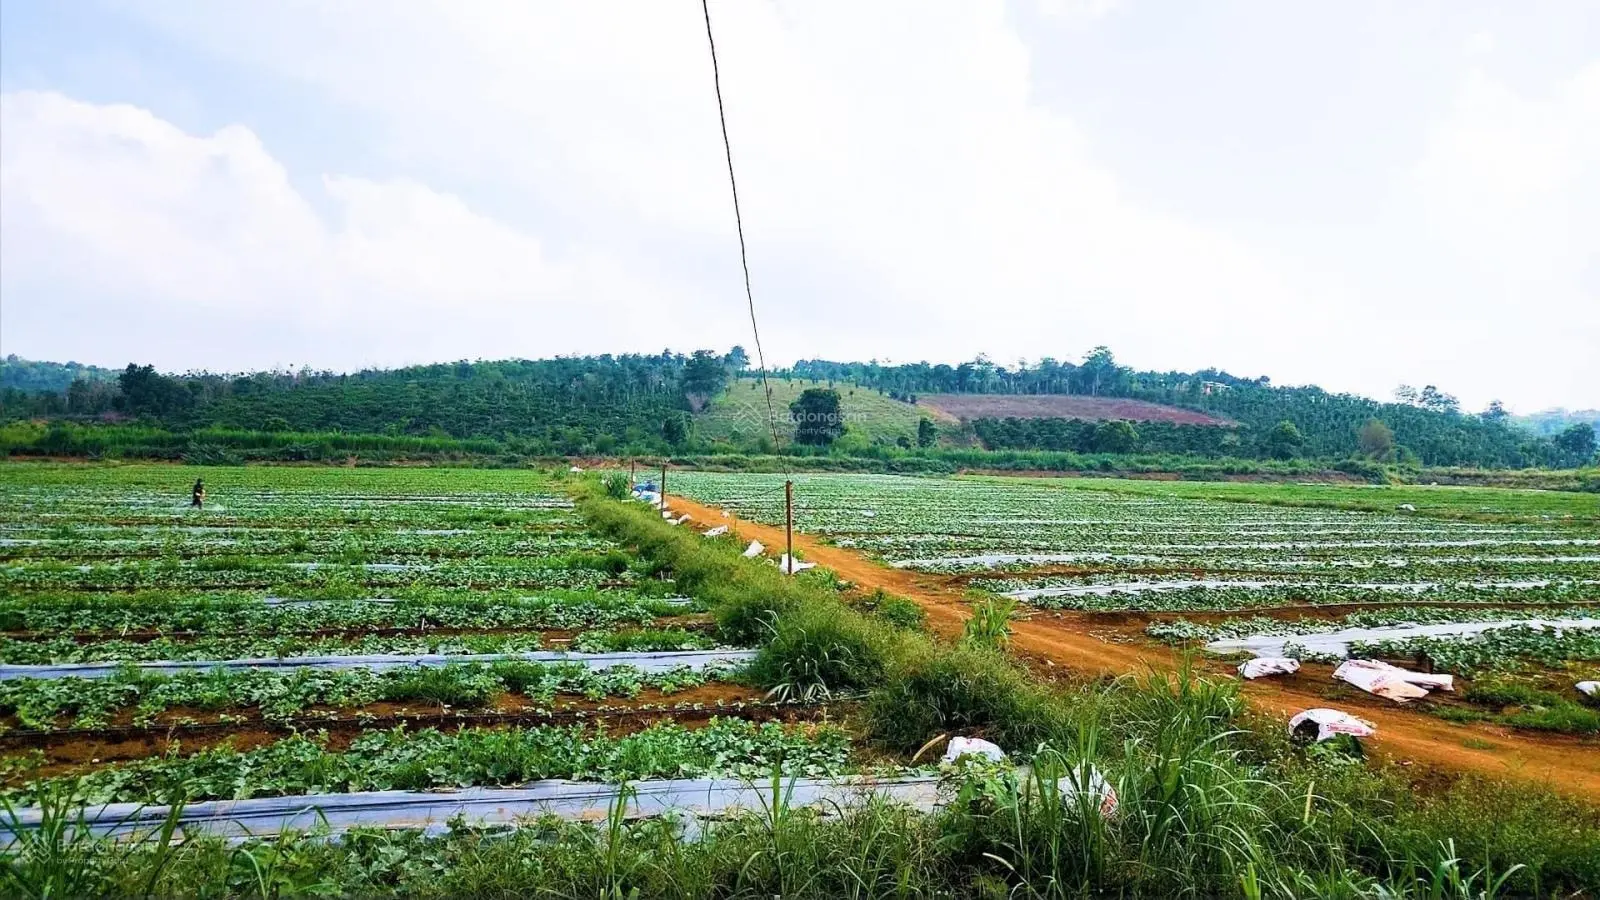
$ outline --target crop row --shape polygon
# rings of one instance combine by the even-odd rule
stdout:
[[[408,586],[463,587],[487,588],[508,587],[583,589],[630,578],[628,556],[617,551],[606,553],[581,553],[533,559],[521,557],[489,557],[428,563],[406,562],[366,562],[353,564],[325,561],[288,563],[272,558],[246,557],[217,557],[188,561],[166,560],[142,560],[74,566],[54,561],[41,561],[0,567],[0,590],[136,590],[140,589],[277,587],[309,589],[347,584],[378,588]]]
[[[1505,585],[1437,584],[1403,584],[1390,586],[1321,584],[1211,584],[1176,581],[1118,587],[1047,578],[1025,581],[1012,579],[978,580],[974,587],[1026,599],[1027,604],[1038,608],[1104,611],[1128,610],[1141,612],[1226,611],[1298,606],[1357,604],[1411,604],[1418,603],[1501,604],[1509,602],[1535,604],[1569,604],[1600,599],[1600,588],[1578,581],[1513,583]]]
[[[1145,633],[1155,639],[1174,643],[1248,637],[1259,635],[1285,636],[1317,634],[1356,628],[1509,620],[1526,617],[1530,612],[1524,608],[1490,607],[1466,607],[1396,606],[1354,612],[1335,618],[1310,618],[1282,619],[1259,616],[1234,617],[1218,622],[1195,622],[1181,618],[1153,623],[1146,627]],[[1582,606],[1538,610],[1541,618],[1594,618],[1600,615],[1600,606]]]
[[[142,642],[108,638],[81,643],[69,636],[34,641],[0,637],[0,665],[39,665],[102,662],[186,661],[384,654],[478,654],[511,653],[539,650],[547,645],[538,632],[434,635],[242,636],[211,636],[183,639],[161,637]],[[564,648],[579,652],[636,652],[709,649],[717,644],[710,635],[676,628],[668,629],[592,630],[579,633]]]
[[[1439,554],[1433,557],[1419,550],[1400,555],[1388,553],[1357,556],[1342,553],[1323,556],[1301,555],[1285,556],[1276,549],[1221,555],[1205,552],[1178,551],[1169,546],[1143,546],[1136,552],[1121,550],[1045,550],[1026,547],[1019,547],[981,552],[966,550],[937,557],[915,552],[886,559],[892,566],[936,574],[1003,574],[1026,571],[1045,566],[1066,566],[1078,571],[1113,573],[1130,569],[1145,571],[1171,570],[1246,573],[1345,580],[1370,579],[1377,577],[1443,580],[1545,576],[1600,579],[1600,556],[1583,554],[1486,554],[1480,557]]]
[[[601,538],[573,531],[551,533],[513,528],[479,530],[437,529],[403,531],[366,529],[278,530],[266,531],[222,530],[217,534],[199,535],[188,532],[159,531],[138,537],[101,537],[71,540],[55,538],[0,538],[0,560],[55,559],[68,561],[123,558],[229,556],[332,558],[348,562],[387,558],[489,556],[540,556],[607,551],[615,546]]]
[[[25,491],[0,499],[0,513],[12,525],[67,526],[79,530],[105,525],[117,526],[162,525],[191,528],[244,527],[260,525],[294,526],[379,525],[401,527],[422,522],[440,523],[432,527],[460,527],[523,524],[546,525],[577,521],[566,498],[522,498],[473,493],[454,498],[338,498],[334,497],[247,495],[223,498],[213,493],[202,510],[189,507],[187,485],[179,497],[125,493]]]
[[[373,671],[369,669],[276,671],[254,669],[156,675],[130,670],[105,679],[25,679],[0,681],[0,717],[13,717],[23,729],[100,728],[126,713],[135,726],[151,725],[164,712],[181,709],[233,714],[256,711],[268,722],[286,722],[316,707],[357,708],[381,701],[440,704],[462,709],[484,708],[501,695],[512,694],[536,703],[548,703],[558,695],[571,694],[594,700],[615,696],[633,697],[646,687],[669,693],[730,676],[729,672],[680,670],[647,674],[623,666],[596,672],[582,665],[507,661],[488,664],[466,663],[434,668]]]
[[[408,588],[378,602],[341,593],[325,598],[264,598],[260,593],[151,591],[102,596],[74,593],[10,596],[0,599],[0,632],[114,636],[133,633],[182,634],[279,635],[335,630],[384,629],[571,629],[646,624],[660,617],[683,613],[684,607],[630,590],[550,591],[531,596],[512,591],[469,592]],[[657,591],[660,582],[645,581],[639,587]]]
[[[0,794],[14,804],[32,804],[48,792],[69,792],[83,803],[130,802],[161,804],[185,801],[382,790],[414,790],[519,784],[542,779],[618,782],[648,778],[736,777],[741,778],[838,776],[854,770],[850,736],[837,725],[791,726],[720,717],[697,729],[664,722],[622,737],[584,726],[409,731],[403,728],[365,733],[343,748],[330,747],[325,736],[295,736],[243,752],[224,745],[186,756],[174,755],[102,767],[80,775],[30,780]]]
[[[1539,626],[1513,626],[1488,630],[1475,635],[1456,638],[1420,637],[1350,645],[1352,655],[1367,657],[1409,657],[1426,658],[1437,668],[1470,676],[1487,671],[1511,671],[1530,664],[1552,669],[1570,663],[1600,663],[1600,629],[1558,629]],[[1600,670],[1588,671],[1590,678],[1600,676]]]

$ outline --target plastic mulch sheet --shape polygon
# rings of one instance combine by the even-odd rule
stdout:
[[[1258,656],[1281,657],[1287,644],[1299,646],[1309,652],[1348,656],[1349,644],[1359,642],[1372,643],[1416,637],[1445,637],[1468,636],[1491,630],[1517,626],[1541,627],[1565,629],[1600,628],[1600,619],[1530,619],[1357,628],[1292,635],[1261,635],[1244,638],[1215,640],[1207,644],[1205,650],[1216,653],[1251,652]]]
[[[254,669],[296,670],[301,669],[337,670],[361,668],[380,670],[419,667],[437,667],[461,663],[487,663],[515,660],[549,663],[581,663],[594,670],[628,666],[644,672],[664,672],[684,667],[698,669],[714,666],[733,666],[749,662],[757,653],[752,650],[712,650],[704,651],[581,653],[558,651],[539,651],[499,654],[395,654],[283,657],[205,661],[108,662],[47,665],[0,665],[0,681],[19,679],[98,678],[110,677],[130,666],[141,672],[155,674]]]
[[[515,788],[472,788],[446,792],[385,791],[197,802],[181,808],[178,823],[182,836],[211,835],[234,838],[270,836],[288,831],[342,832],[356,827],[442,830],[457,816],[474,825],[507,825],[547,816],[580,821],[603,822],[617,806],[622,786],[553,780]],[[740,812],[760,813],[774,801],[771,783],[720,779],[687,779],[637,782],[629,785],[625,815],[630,818],[654,817],[673,812],[697,818],[726,816]],[[811,806],[832,814],[877,797],[926,811],[939,805],[939,777],[890,778],[784,779],[778,789],[790,807]],[[160,828],[170,813],[170,807],[119,802],[82,811],[87,826],[96,834],[132,838]],[[40,828],[42,818],[40,809],[18,809],[13,821],[0,821],[0,841],[9,842],[19,830]]]

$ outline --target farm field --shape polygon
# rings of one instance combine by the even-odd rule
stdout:
[[[1273,635],[1275,649],[1309,664],[1289,682],[1364,705],[1383,702],[1330,680],[1331,667],[1349,655],[1433,668],[1464,678],[1460,691],[1432,695],[1412,706],[1452,721],[1482,721],[1528,730],[1600,736],[1600,705],[1573,689],[1577,682],[1600,679],[1600,528],[1591,521],[1589,496],[1412,487],[1387,496],[1385,512],[1351,511],[1337,491],[1362,497],[1364,488],[985,478],[929,479],[888,476],[800,475],[796,477],[796,528],[950,591],[1015,604],[1018,616],[1118,644],[1158,642],[1197,649],[1214,640]],[[757,522],[782,523],[781,476],[685,473],[674,478],[674,490]],[[1351,628],[1360,631],[1333,652],[1302,647]],[[1451,518],[1466,507],[1495,510],[1496,522]],[[1416,511],[1395,509],[1415,497]]]
[[[1029,479],[1020,479],[1023,484],[1154,497],[1222,500],[1280,506],[1317,507],[1392,514],[1403,504],[1411,504],[1419,516],[1469,521],[1600,526],[1600,495],[1573,491],[1454,486],[1287,483],[1149,481],[1100,478],[1064,479]],[[972,476],[974,480],[999,482],[1018,481],[1014,476]]]
[[[533,472],[130,466],[8,465],[0,474],[0,800],[26,807],[69,796],[78,802],[152,804],[405,789],[491,788],[549,779],[607,782],[666,777],[837,776],[861,771],[867,760],[838,725],[810,723],[826,714],[824,703],[783,703],[751,685],[743,672],[752,654],[720,631],[703,602],[678,590],[646,560],[590,527],[576,507],[569,475]],[[198,476],[207,482],[204,508],[189,508],[189,487]]]
[[[918,897],[1055,896],[1051,883],[1130,896],[1254,896],[1240,884],[1262,878],[1271,896],[1306,896],[1330,882],[1346,896],[1424,896],[1431,872],[1474,888],[1494,879],[1520,892],[1578,894],[1600,880],[1600,816],[1589,796],[1384,767],[1287,743],[1279,723],[1261,726],[1229,678],[1084,678],[1024,668],[983,641],[935,642],[917,608],[822,567],[788,578],[733,534],[703,535],[720,517],[672,497],[676,527],[644,502],[621,502],[619,476],[519,470],[280,468],[0,464],[0,857],[0,895]],[[1241,506],[1060,490],[1020,498],[1013,487],[958,480],[804,478],[802,527],[892,564],[882,572],[970,585],[1164,577],[1108,557],[1045,565],[974,556],[1083,551],[1089,541],[1121,540],[1116,554],[1166,555],[1174,572],[1213,556],[1259,558],[1200,528],[1238,531]],[[1463,540],[1521,541],[1494,554],[1568,566],[1555,578],[1508,559],[1493,577],[1550,583],[1512,589],[1547,617],[1586,615],[1587,544],[1549,543],[1557,529],[1416,521],[1430,563],[1396,583],[1454,578]],[[1247,527],[1264,533],[1317,525],[1322,562],[1372,554],[1340,512],[1263,508]],[[672,473],[673,486],[771,521],[773,479]],[[1587,649],[1505,634],[1528,662],[1551,666]],[[1007,757],[942,759],[957,737],[992,741]],[[1166,620],[1192,642],[1226,621],[1199,611]],[[1445,591],[1437,604],[1486,616],[1493,608]],[[1459,836],[1485,858],[1464,864],[1447,842]],[[1060,599],[1037,615],[1096,614]],[[189,509],[188,486],[205,477],[206,507]]]

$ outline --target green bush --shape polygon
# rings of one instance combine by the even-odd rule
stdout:
[[[628,498],[631,487],[628,476],[620,472],[607,472],[602,478],[602,483],[606,496],[616,500],[624,500]]]
[[[889,596],[880,601],[872,610],[873,614],[896,628],[911,631],[924,631],[926,626],[927,613],[919,604],[906,598]]]

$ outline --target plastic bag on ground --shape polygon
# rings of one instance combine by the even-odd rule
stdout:
[[[1290,658],[1282,658],[1264,657],[1246,661],[1238,667],[1239,674],[1246,679],[1252,679],[1281,674],[1293,674],[1299,670],[1300,664],[1298,660]]]
[[[791,561],[788,554],[783,554],[777,562],[781,570],[787,574],[794,574],[815,567],[815,563],[806,562],[797,560]]]
[[[703,532],[704,536],[709,537],[716,537],[728,532],[729,528],[725,525],[715,527]]]
[[[1414,672],[1379,661],[1371,660],[1351,659],[1344,662],[1335,670],[1333,677],[1351,684],[1369,693],[1402,703],[1426,697],[1430,688],[1453,690],[1453,676],[1446,674],[1431,674]]]
[[[1600,697],[1600,681],[1581,681],[1574,686],[1578,691],[1592,697]]]
[[[753,558],[760,555],[765,549],[763,545],[758,541],[752,540],[750,544],[742,555],[746,558]]]
[[[1115,788],[1108,783],[1098,770],[1086,762],[1078,772],[1079,782],[1085,784],[1089,791],[1100,800],[1098,808],[1102,818],[1115,819],[1119,806],[1119,798]],[[1063,797],[1069,800],[1075,796],[1074,784],[1063,778],[1058,784]]]
[[[942,762],[948,764],[965,755],[978,755],[992,761],[1003,761],[1007,756],[1004,750],[991,742],[982,739],[958,737],[952,737],[949,742],[942,758]]]
[[[584,470],[580,467],[575,465],[570,467],[568,471],[575,474],[581,474]]]
[[[1308,723],[1313,723],[1317,728],[1316,740],[1320,742],[1329,740],[1341,734],[1346,734],[1355,737],[1369,737],[1376,734],[1377,727],[1371,722],[1334,709],[1324,708],[1316,708],[1303,711],[1290,719],[1288,728],[1292,735]]]

